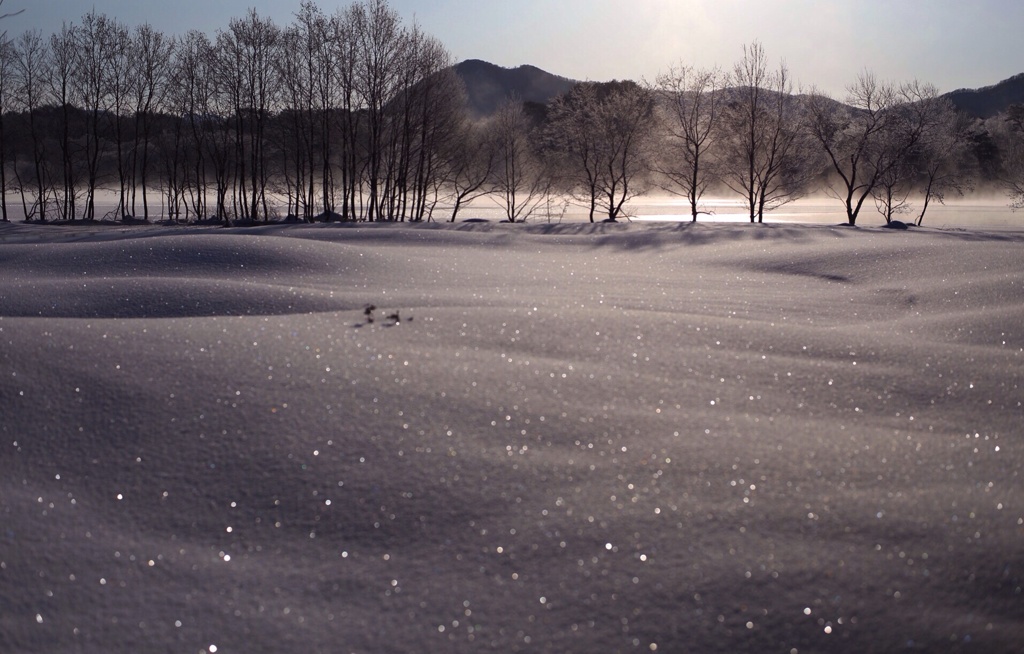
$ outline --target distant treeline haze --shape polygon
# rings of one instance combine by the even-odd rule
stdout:
[[[513,97],[491,116],[471,116],[464,87],[442,42],[403,22],[385,0],[362,0],[329,16],[307,1],[289,25],[281,27],[253,10],[211,37],[197,30],[172,38],[145,24],[133,29],[94,11],[46,39],[37,31],[0,38],[0,214],[22,213],[26,220],[68,220],[159,216],[182,221],[349,220],[414,221],[455,218],[467,202],[490,195],[513,223],[540,213],[562,213],[569,202],[587,207],[591,220],[620,218],[636,195],[658,190],[686,196],[694,221],[703,212],[702,198],[710,189],[738,194],[756,222],[774,208],[811,192],[826,191],[844,205],[851,225],[868,205],[890,221],[908,212],[920,223],[929,204],[982,183],[1001,186],[1017,207],[1024,201],[1024,113],[1019,106],[987,122],[963,117],[929,85],[914,82],[895,86],[863,73],[839,102],[817,91],[797,96],[785,66],[772,67],[758,42],[744,48],[741,60],[729,71],[673,66],[651,83],[581,83],[548,104],[524,103]],[[98,200],[117,197],[112,215]]]

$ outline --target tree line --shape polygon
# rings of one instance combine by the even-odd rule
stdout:
[[[349,220],[422,220],[439,200],[439,186],[454,158],[458,134],[464,129],[463,94],[444,45],[415,26],[408,28],[384,0],[368,0],[327,15],[311,2],[304,2],[293,23],[283,28],[253,10],[212,37],[196,30],[172,39],[147,24],[133,29],[94,11],[45,40],[38,31],[0,40],[0,180],[3,218],[7,219],[8,195],[15,197],[27,219],[96,219],[98,194],[111,190],[116,196],[115,216],[152,216],[157,203],[161,214],[176,219],[269,220],[283,201],[287,215],[308,220],[318,216]]]
[[[703,200],[711,191],[740,197],[750,222],[763,222],[766,213],[808,194],[823,192],[842,203],[848,224],[855,225],[865,206],[873,206],[888,224],[900,218],[921,225],[930,205],[981,186],[1001,188],[1009,193],[1014,209],[1024,205],[1024,107],[1012,106],[1007,113],[984,122],[961,113],[932,85],[915,81],[899,84],[882,81],[868,71],[861,73],[839,101],[816,89],[796,93],[786,64],[772,65],[761,43],[744,46],[741,57],[730,70],[702,69],[684,65],[671,67],[652,82],[581,83],[539,110],[540,119],[521,121],[534,143],[516,169],[535,171],[532,178],[546,181],[539,192],[532,192],[528,173],[518,186],[524,204],[553,190],[588,208],[590,220],[622,218],[630,198],[655,190],[686,197],[693,222],[706,212]],[[500,117],[524,113],[516,102],[498,112]]]
[[[620,215],[625,199],[655,189],[686,197],[693,222],[704,212],[702,200],[710,192],[727,192],[741,198],[750,222],[763,222],[766,213],[808,194],[822,191],[842,203],[849,225],[855,225],[865,206],[873,206],[888,224],[905,216],[920,226],[930,205],[979,187],[996,185],[1009,193],[1014,208],[1024,207],[1024,107],[1012,106],[1007,114],[984,122],[964,115],[933,86],[916,81],[900,84],[881,81],[869,71],[861,73],[839,101],[816,89],[797,94],[786,64],[771,65],[763,46],[756,42],[745,47],[738,62],[729,70],[674,66],[646,85],[605,85],[603,96],[594,85],[582,84],[552,103],[547,130],[560,141],[556,151],[571,174],[569,186],[591,207],[591,220],[597,205],[611,220]],[[920,207],[914,209],[911,198],[920,199]]]
[[[543,107],[511,98],[493,116],[474,120],[468,113],[465,91],[442,42],[407,24],[384,0],[361,0],[328,16],[310,0],[283,28],[252,10],[212,36],[196,31],[170,38],[147,24],[132,29],[94,10],[46,39],[37,31],[0,39],[0,216],[6,222],[10,201],[30,220],[103,219],[97,200],[107,193],[115,197],[115,218],[160,216],[182,221],[351,220],[423,221],[441,217],[454,222],[466,203],[488,195],[513,223],[538,214],[564,213],[569,202],[587,208],[590,220],[623,218],[631,199],[656,189],[686,197],[694,222],[704,211],[706,193],[726,191],[741,197],[751,222],[763,222],[766,212],[821,189],[843,204],[849,224],[855,224],[864,206],[874,206],[888,223],[910,212],[912,196],[922,200],[912,219],[920,225],[930,204],[983,183],[1001,184],[1017,207],[1024,205],[1024,113],[1019,106],[988,122],[966,118],[932,86],[916,82],[894,85],[863,72],[840,101],[816,90],[796,94],[786,65],[772,65],[760,43],[749,44],[731,70],[673,66],[650,82],[581,83]]]

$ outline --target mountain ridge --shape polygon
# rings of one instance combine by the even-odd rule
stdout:
[[[951,100],[958,109],[978,118],[987,119],[1005,111],[1013,104],[1024,104],[1024,73],[1020,73],[995,84],[975,89],[958,89],[944,95]]]
[[[465,85],[470,109],[477,118],[492,115],[508,98],[517,97],[525,102],[546,104],[556,97],[568,91],[579,82],[544,70],[534,65],[525,64],[512,68],[507,68],[479,59],[469,59],[452,66]],[[973,89],[963,88],[943,94],[958,109],[976,118],[988,119],[1005,111],[1013,104],[1024,104],[1024,71],[994,84]]]

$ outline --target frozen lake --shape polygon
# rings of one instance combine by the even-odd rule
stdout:
[[[979,228],[992,229],[1024,227],[1024,212],[1013,212],[1004,199],[967,199],[948,201],[945,205],[934,202],[930,203],[922,225],[939,228]],[[844,208],[839,200],[823,197],[798,200],[765,214],[765,222],[821,224],[838,224],[847,222]],[[663,221],[690,220],[688,203],[681,199],[664,196],[657,196],[642,199],[632,204],[638,219]],[[723,222],[749,222],[743,201],[724,198],[711,198],[705,203],[710,216],[701,216],[697,219]],[[874,226],[884,224],[884,220],[871,201],[865,203],[858,217],[858,226]],[[921,202],[915,202],[911,211],[897,218],[906,222],[915,222],[920,210]]]
[[[1024,229],[1024,211],[1011,211],[1005,196],[983,196],[971,197],[949,201],[944,205],[932,201],[925,216],[923,225],[943,229]],[[833,225],[847,222],[843,205],[837,200],[825,196],[798,200],[765,214],[765,223],[816,224]],[[690,222],[689,206],[685,199],[669,195],[652,195],[637,198],[626,205],[630,220],[664,222]],[[704,212],[697,219],[701,222],[750,222],[741,199],[714,195],[701,204]],[[551,203],[552,216],[548,217],[546,205],[527,221],[534,223],[561,222],[588,222],[586,208],[570,203],[562,214],[563,201]],[[462,207],[457,220],[477,219],[500,221],[504,219],[504,212],[491,198],[482,198]],[[864,206],[858,218],[858,226],[881,226],[885,221],[869,200]],[[113,221],[116,202],[107,193],[97,207],[97,215]],[[160,195],[152,194],[150,198],[151,220],[158,220],[164,211]],[[434,221],[445,222],[450,218],[451,208],[440,204],[434,211]],[[905,222],[914,222],[920,210],[920,201],[915,201],[910,212],[898,217]],[[9,209],[12,221],[21,219],[20,205],[9,203]],[[282,200],[276,212],[282,216],[288,212]],[[137,209],[142,214],[140,199]],[[595,219],[603,219],[599,213]]]

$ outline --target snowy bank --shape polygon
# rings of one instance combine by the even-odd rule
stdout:
[[[1024,640],[1024,479],[1024,409],[1024,233],[774,225],[274,225],[248,229],[0,225],[0,650],[15,652],[504,651],[1016,651]]]

